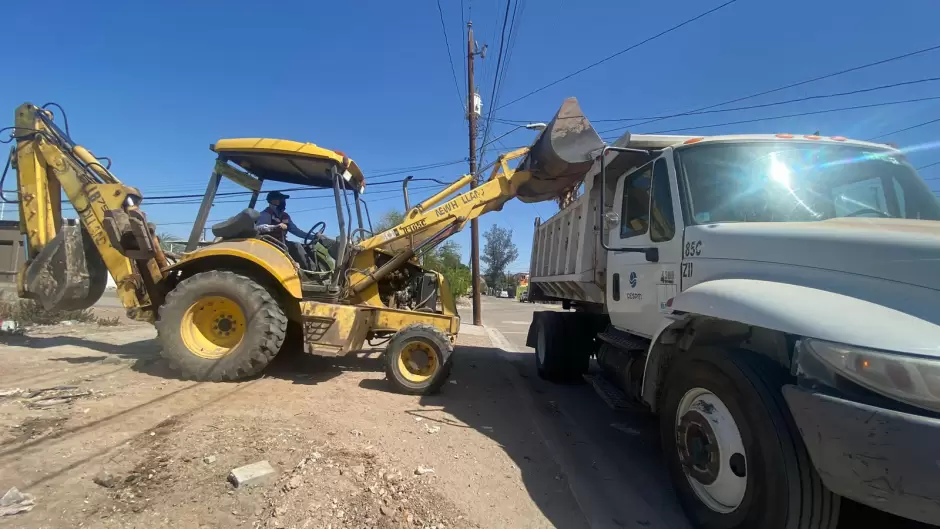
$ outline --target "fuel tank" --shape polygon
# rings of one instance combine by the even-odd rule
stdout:
[[[580,183],[592,167],[596,158],[605,144],[584,114],[576,98],[567,98],[552,120],[536,139],[529,152],[518,165],[517,170],[524,170],[532,173],[532,178],[519,188],[517,197],[522,201],[529,203],[555,199]]]

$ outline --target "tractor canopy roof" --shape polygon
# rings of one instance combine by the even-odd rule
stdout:
[[[343,185],[348,189],[359,191],[364,190],[365,178],[357,164],[342,152],[321,147],[311,143],[303,143],[289,140],[262,138],[236,138],[220,140],[210,146],[211,150],[219,154],[220,159],[230,162],[259,179],[266,181],[274,181],[321,188],[333,188],[332,168],[342,176]]]

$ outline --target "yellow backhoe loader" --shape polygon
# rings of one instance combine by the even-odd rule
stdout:
[[[140,207],[145,194],[121,182],[101,160],[73,141],[68,131],[58,127],[50,110],[27,103],[16,108],[11,155],[7,165],[16,170],[21,230],[27,241],[28,259],[18,275],[19,296],[38,300],[46,309],[87,309],[101,297],[109,273],[117,284],[117,293],[131,318],[155,323],[165,359],[186,378],[202,380],[232,380],[256,375],[285,347],[322,355],[342,355],[361,350],[367,340],[388,338],[385,354],[386,374],[396,390],[417,395],[435,391],[446,380],[460,323],[453,296],[443,276],[418,266],[418,257],[464,227],[471,219],[498,209],[515,196],[529,202],[550,199],[571,188],[594,162],[584,151],[604,146],[572,98],[532,146],[499,156],[486,183],[458,195],[474,176],[466,175],[414,208],[409,206],[402,224],[374,235],[363,219],[365,179],[358,165],[343,153],[307,143],[273,139],[223,139],[210,146],[217,158],[185,251],[179,255],[165,253]],[[311,228],[302,245],[259,233],[255,206],[263,185],[271,182],[333,191],[338,235],[330,251],[320,244],[326,225],[322,221]],[[242,186],[250,196],[245,211],[211,227],[215,240],[210,244],[199,244],[222,177]],[[63,193],[78,214],[78,224],[62,218],[61,198]]]

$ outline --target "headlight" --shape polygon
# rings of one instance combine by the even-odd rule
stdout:
[[[840,374],[856,383],[882,395],[916,406],[940,412],[940,360],[894,353],[888,353],[842,344],[812,339],[804,339],[800,343],[801,352],[806,352],[811,354],[833,368]]]

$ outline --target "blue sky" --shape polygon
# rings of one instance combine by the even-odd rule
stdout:
[[[273,137],[308,141],[346,152],[362,166],[368,178],[401,168],[461,160],[467,156],[467,128],[446,53],[436,1],[280,2],[276,8],[241,0],[222,2],[67,2],[51,0],[40,10],[26,2],[8,2],[4,9],[4,40],[8,43],[0,99],[10,118],[19,103],[56,101],[66,108],[74,138],[97,154],[111,156],[118,177],[149,195],[202,193],[214,159],[207,145],[222,137]],[[940,3],[933,0],[899,0],[890,4],[866,0],[768,2],[740,0],[714,14],[496,112],[499,119],[548,121],[565,96],[578,96],[589,118],[597,120],[685,111],[939,44]],[[504,103],[721,3],[716,0],[657,2],[529,0],[520,4],[515,43],[498,99]],[[820,132],[863,139],[940,117],[939,100],[700,129],[704,133]],[[751,110],[675,118],[632,131],[648,132],[857,105],[940,96],[940,81],[841,97]],[[940,75],[940,50],[742,102],[755,104],[859,89]],[[477,63],[478,86],[489,109],[504,0],[477,0],[471,3],[476,40],[490,45],[486,60]],[[511,270],[527,270],[534,215],[549,216],[556,210],[552,203],[530,205],[515,201],[480,220],[482,231],[494,223],[513,228],[520,255]],[[471,6],[470,0],[440,0],[462,98],[465,45],[462,22]],[[161,229],[185,236],[199,204],[148,205],[144,208]],[[336,224],[329,199],[314,198],[318,193],[297,193],[289,205],[299,226],[308,226],[321,219]],[[882,139],[902,146],[927,145],[940,139],[940,122]],[[402,203],[396,186],[376,186],[368,190],[373,218]],[[451,180],[467,170],[464,162],[412,174]],[[909,154],[915,167],[940,161],[940,149],[928,148]],[[502,140],[506,148],[527,144],[535,133],[521,129]],[[219,203],[210,218],[219,220],[238,211],[244,204]],[[940,190],[940,164],[922,171],[933,189]],[[492,137],[510,131],[511,125],[493,124]],[[467,232],[456,236],[466,255],[470,251]],[[396,179],[404,175],[375,176],[371,182]],[[412,192],[420,198],[430,193],[425,189]]]

